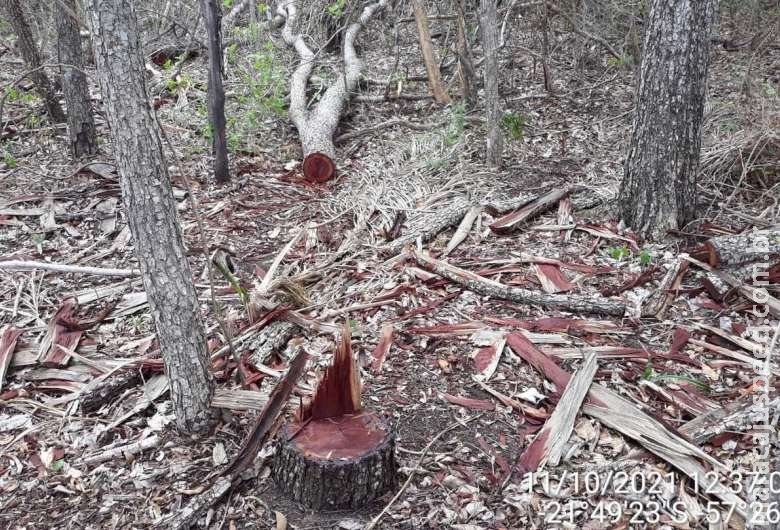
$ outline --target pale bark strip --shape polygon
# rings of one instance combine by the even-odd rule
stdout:
[[[336,152],[333,140],[333,135],[342,112],[357,84],[364,66],[355,49],[354,42],[359,32],[372,17],[376,11],[385,7],[388,0],[381,0],[365,7],[359,19],[347,28],[344,38],[344,72],[326,91],[316,106],[311,110],[307,110],[306,89],[307,83],[314,66],[314,54],[305,42],[302,34],[294,33],[297,20],[297,8],[295,0],[287,0],[278,7],[277,13],[286,18],[282,33],[284,41],[295,50],[301,62],[292,75],[290,83],[290,103],[289,114],[301,138],[304,160],[311,154],[320,153],[328,157],[331,161],[335,160]]]
[[[589,353],[582,367],[573,375],[562,395],[557,406],[548,422],[551,426],[550,435],[551,442],[547,447],[542,462],[554,467],[559,464],[566,444],[573,430],[576,417],[581,405],[587,394],[598,367],[596,353]]]
[[[671,229],[680,229],[695,218],[698,192],[696,187],[701,141],[701,130],[710,52],[709,34],[712,22],[714,0],[696,2],[689,0],[654,0],[647,19],[639,85],[637,93],[632,136],[619,197],[622,218],[640,235],[647,238],[661,238]]]
[[[442,83],[439,65],[434,52],[429,28],[428,19],[422,0],[413,0],[414,17],[416,22],[420,47],[424,63],[427,71],[428,85],[437,103],[444,104],[450,103],[450,99]]]
[[[122,196],[156,329],[170,386],[177,426],[185,432],[204,432],[211,424],[210,404],[213,391],[213,381],[209,372],[204,325],[176,214],[176,206],[164,157],[159,130],[148,101],[143,60],[133,0],[88,0],[90,22],[98,75],[113,139],[114,153],[121,178]]]
[[[69,273],[88,274],[102,276],[124,277],[125,278],[140,276],[140,271],[133,269],[120,269],[91,267],[67,265],[53,263],[30,261],[9,260],[7,261],[0,261],[0,270],[43,270],[62,273]]]
[[[462,285],[479,294],[527,304],[533,304],[556,309],[578,313],[595,313],[618,316],[624,316],[626,308],[622,301],[610,300],[606,299],[602,300],[571,295],[546,294],[516,287],[510,287],[436,259],[426,253],[422,253],[412,250],[410,254],[420,265],[445,278]]]
[[[479,18],[485,61],[483,76],[484,80],[485,103],[487,127],[486,148],[486,157],[488,165],[500,168],[502,161],[503,141],[501,127],[501,121],[502,115],[499,96],[498,29],[496,10],[496,0],[480,0]]]
[[[228,157],[226,136],[225,95],[222,80],[222,55],[221,6],[216,0],[201,0],[200,4],[208,35],[208,53],[209,57],[208,72],[208,109],[209,121],[212,132],[212,150],[214,157],[214,172],[215,180],[219,183],[229,182]]]
[[[62,69],[62,86],[67,108],[68,130],[71,154],[75,158],[97,154],[98,149],[97,136],[87,78],[83,71],[84,61],[78,16],[77,4],[75,0],[56,0],[57,12],[56,20],[58,43],[59,63],[63,64]]]
[[[463,218],[448,244],[447,245],[442,255],[446,256],[456,248],[459,244],[465,240],[469,233],[475,220],[479,217],[482,212],[482,206],[472,206]]]

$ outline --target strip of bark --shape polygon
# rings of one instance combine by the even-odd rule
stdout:
[[[287,373],[271,394],[265,407],[259,416],[254,427],[236,456],[232,462],[221,475],[225,476],[236,475],[250,465],[259,451],[267,441],[272,428],[294,388],[304,371],[309,355],[302,348],[290,364]]]
[[[18,337],[23,333],[23,330],[12,328],[6,328],[0,336],[0,391],[2,388],[4,379],[8,368],[12,360]]]
[[[624,302],[609,300],[598,300],[570,295],[546,294],[516,287],[510,287],[459,268],[448,263],[434,258],[427,254],[413,251],[409,254],[422,266],[441,276],[466,287],[475,292],[480,294],[522,303],[539,305],[545,307],[578,313],[594,313],[618,316],[624,316],[626,308]]]
[[[534,440],[526,449],[520,458],[520,463],[524,471],[534,471],[546,463],[554,467],[560,463],[565,445],[571,435],[577,414],[587,394],[598,366],[596,360],[598,356],[592,353],[587,356],[582,368],[573,375],[562,394],[554,411]]]
[[[700,448],[665,426],[616,393],[594,382],[591,386],[587,402],[583,407],[584,413],[597,419],[609,427],[634,440],[696,481],[709,487],[707,491],[734,507],[736,516],[744,519],[747,512],[747,503],[726,487],[718,483],[712,485],[707,472],[699,460],[706,462],[720,471],[727,472],[728,468]],[[565,388],[572,376],[558,365],[523,336],[518,334],[511,334],[507,337],[509,346],[520,356],[532,365],[559,388]]]
[[[64,273],[70,273],[87,274],[103,276],[126,277],[124,278],[140,276],[140,271],[133,269],[121,269],[90,267],[86,267],[34,261],[6,260],[8,261],[0,261],[0,270],[4,269],[9,270],[43,270]]]

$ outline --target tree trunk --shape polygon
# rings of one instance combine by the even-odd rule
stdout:
[[[488,165],[495,167],[501,167],[503,142],[501,128],[501,113],[499,97],[498,73],[498,28],[496,10],[496,0],[480,0],[480,10],[479,14],[483,48],[485,58],[484,65],[484,87],[487,127],[486,156]]]
[[[459,75],[461,82],[461,94],[465,103],[467,108],[471,109],[474,105],[475,96],[476,76],[474,69],[474,63],[466,33],[465,16],[466,11],[465,0],[457,0],[458,15],[456,23],[457,27],[456,39],[457,45],[457,52],[459,63]]]
[[[205,22],[208,35],[209,65],[208,106],[209,121],[212,131],[212,151],[215,157],[214,164],[215,181],[222,183],[229,181],[227,146],[226,138],[225,97],[222,81],[221,13],[221,5],[214,0],[201,0],[201,8]]]
[[[30,75],[36,90],[43,101],[51,123],[61,123],[65,121],[65,115],[60,105],[54,88],[45,71],[42,67],[43,62],[32,33],[31,29],[24,16],[20,0],[0,0],[0,5],[4,14],[10,23],[13,30],[17,37],[17,46],[22,57],[28,68],[33,71]]]
[[[641,69],[632,136],[619,198],[622,218],[640,235],[647,238],[660,238],[670,229],[680,229],[695,218],[697,193],[696,180],[699,164],[702,119],[709,59],[709,36],[714,6],[712,0],[693,2],[689,0],[654,0],[647,20]]]
[[[84,65],[82,45],[79,26],[78,9],[76,0],[58,0],[56,22],[57,27],[59,62],[64,65],[70,65],[74,67],[62,66],[63,78],[62,85],[67,108],[68,130],[71,154],[75,158],[96,154],[98,149],[97,137],[87,79],[83,69]]]
[[[430,34],[427,14],[421,0],[413,0],[414,17],[416,22],[420,47],[427,73],[429,87],[433,95],[436,102],[442,104],[448,104],[450,99],[442,83],[440,69],[433,48]]]
[[[211,424],[210,401],[214,390],[209,372],[204,327],[176,214],[176,208],[157,124],[148,101],[143,60],[133,0],[88,0],[95,59],[109,124],[112,130],[114,153],[121,177],[122,196],[162,352],[178,427],[185,432],[203,432]]]

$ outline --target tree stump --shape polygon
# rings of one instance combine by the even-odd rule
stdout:
[[[356,413],[289,424],[283,429],[274,464],[274,479],[279,487],[296,501],[314,510],[357,509],[371,503],[395,488],[397,481],[397,465],[395,457],[395,436],[388,420],[365,410]]]

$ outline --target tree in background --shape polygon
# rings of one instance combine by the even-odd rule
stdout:
[[[168,379],[178,428],[186,432],[203,432],[211,424],[210,403],[213,392],[213,382],[209,373],[204,326],[176,214],[175,204],[157,123],[150,107],[146,90],[144,66],[133,0],[88,0],[88,7],[97,71],[113,137],[114,153],[121,177],[122,196],[154,321]]]
[[[44,69],[40,51],[37,46],[31,29],[24,15],[20,0],[0,0],[0,7],[4,15],[8,20],[17,38],[16,44],[23,59],[30,71],[29,76],[32,80],[36,90],[43,101],[51,123],[61,123],[65,121],[65,115],[56,95],[56,91]]]
[[[485,58],[484,65],[484,90],[487,126],[486,155],[488,165],[495,167],[501,167],[503,144],[501,125],[501,113],[498,80],[498,51],[499,41],[496,8],[496,0],[480,0],[479,21],[482,38],[482,44]]]
[[[85,64],[79,27],[79,20],[78,7],[75,0],[56,0],[56,21],[58,44],[59,61],[62,65],[62,87],[67,109],[68,129],[71,153],[76,158],[96,154],[98,148],[96,132],[86,74],[82,71]]]
[[[215,0],[201,0],[200,3],[208,35],[208,51],[209,55],[208,78],[208,113],[212,136],[212,152],[215,157],[214,166],[215,181],[222,183],[229,181],[227,145],[226,138],[225,96],[222,78],[221,4]]]
[[[694,219],[697,202],[696,186],[701,142],[701,131],[710,49],[709,40],[714,8],[714,0],[654,0],[647,20],[632,136],[619,198],[622,219],[638,234],[647,238],[660,238],[670,229],[680,229]]]

